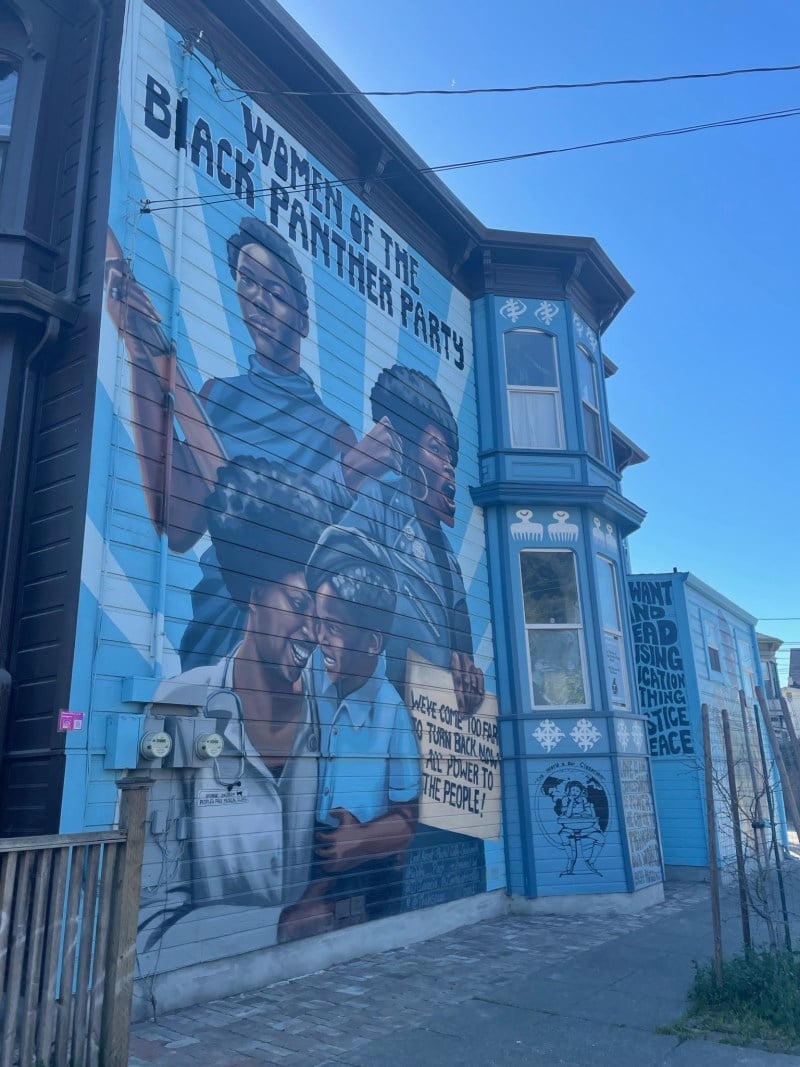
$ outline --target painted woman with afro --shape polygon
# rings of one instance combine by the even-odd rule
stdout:
[[[447,400],[433,381],[419,370],[397,364],[381,371],[370,395],[372,415],[377,424],[386,419],[403,444],[402,477],[365,483],[343,524],[359,528],[388,549],[397,573],[398,599],[394,624],[387,649],[389,678],[405,699],[408,654],[411,649],[436,666],[451,672],[459,710],[470,715],[480,706],[484,696],[483,672],[474,664],[472,638],[464,585],[457,558],[445,531],[455,525],[455,476],[459,447],[458,427]]]

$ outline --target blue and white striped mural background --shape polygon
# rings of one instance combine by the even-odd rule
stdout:
[[[178,188],[179,156],[172,138],[160,139],[144,123],[147,75],[169,90],[173,106],[183,85],[188,99],[188,129],[202,115],[218,138],[245,147],[239,94],[219,85],[216,92],[198,56],[185,57],[180,34],[140,0],[128,0],[123,44],[109,225],[118,238],[136,278],[152,299],[169,334],[175,283],[179,280],[176,344],[181,365],[197,390],[210,378],[223,378],[244,372],[252,349],[227,265],[226,241],[246,212],[269,221],[269,200],[256,194],[254,209],[233,195],[222,200],[220,185],[188,157]],[[198,560],[209,542],[206,534],[188,553],[168,555],[165,639],[161,663],[154,660],[153,637],[158,595],[159,539],[148,516],[131,424],[130,378],[123,344],[107,314],[102,323],[90,486],[71,707],[89,712],[89,733],[69,735],[62,831],[107,825],[114,819],[114,776],[103,770],[106,718],[122,710],[122,679],[170,677],[180,671],[177,649],[191,612],[190,593],[200,577]],[[450,535],[467,589],[477,663],[486,674],[487,691],[495,691],[483,518],[467,489],[478,482],[478,435],[469,301],[344,185],[343,212],[346,221],[353,205],[373,216],[375,223],[419,261],[418,288],[426,308],[464,337],[464,366],[460,367],[400,324],[396,281],[394,315],[381,310],[297,242],[291,243],[308,283],[310,330],[302,345],[301,360],[326,404],[351,425],[360,438],[370,427],[369,392],[380,370],[399,361],[423,371],[441,387],[458,421],[461,443],[456,496],[456,525]],[[339,179],[265,112],[255,99],[244,99],[249,109],[332,182]],[[275,174],[258,159],[251,179],[256,190],[267,188]],[[177,226],[182,228],[182,261],[173,262]],[[285,215],[277,228],[289,237]],[[372,250],[377,261],[382,257],[382,243]],[[148,201],[160,210],[141,211]]]

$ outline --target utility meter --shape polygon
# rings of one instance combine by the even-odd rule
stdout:
[[[168,734],[162,730],[157,731],[151,731],[144,734],[140,743],[140,755],[147,760],[160,760],[168,756],[172,749],[172,740]]]
[[[224,743],[223,737],[217,732],[199,734],[196,738],[194,747],[196,755],[199,759],[216,759],[222,754]]]

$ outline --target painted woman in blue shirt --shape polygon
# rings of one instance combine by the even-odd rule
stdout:
[[[382,475],[397,457],[397,440],[386,422],[376,426],[359,442],[350,426],[324,404],[300,361],[301,342],[309,332],[308,302],[305,279],[290,246],[276,230],[260,220],[245,216],[227,244],[227,255],[244,322],[254,346],[247,372],[230,378],[208,380],[199,394],[193,391],[159,325],[159,317],[146,293],[133,279],[112,233],[109,237],[107,267],[108,311],[124,338],[131,365],[133,424],[149,511],[158,531],[167,533],[170,548],[181,553],[191,548],[208,528],[208,504],[220,466],[234,459],[245,467],[251,458],[280,462],[285,468],[312,475],[317,492],[336,514],[348,507],[365,479]],[[211,662],[230,652],[240,638],[245,616],[226,593],[213,545],[200,560],[204,575],[192,594],[193,618],[184,633],[181,650],[182,667]],[[168,395],[174,397],[174,416],[184,439],[175,440],[162,415]]]

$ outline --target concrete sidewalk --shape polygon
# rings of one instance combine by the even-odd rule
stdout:
[[[438,1067],[452,1063],[470,1067],[534,1064],[580,1067],[800,1067],[800,1058],[656,1033],[657,1027],[674,1022],[683,1012],[695,960],[707,961],[712,951],[708,886],[696,883],[668,884],[666,902],[637,916],[516,916],[492,920],[401,949],[339,965],[322,972],[203,1006],[160,1016],[157,1022],[137,1023],[132,1029],[130,1067],[252,1067],[274,1063],[290,1067]],[[724,905],[726,952],[738,948],[739,931],[734,899],[729,894]]]

